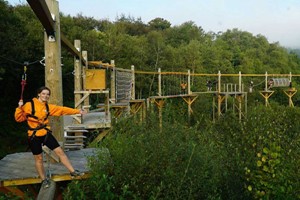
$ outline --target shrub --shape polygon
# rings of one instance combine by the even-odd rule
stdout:
[[[92,177],[85,181],[73,182],[66,193],[69,198],[93,199],[283,199],[298,199],[300,174],[298,168],[299,164],[299,124],[297,120],[300,114],[299,110],[274,105],[273,109],[262,106],[258,106],[249,111],[246,121],[239,121],[233,113],[228,113],[214,124],[205,120],[199,121],[192,126],[180,123],[180,119],[175,122],[169,119],[178,117],[178,113],[172,114],[170,109],[168,113],[169,118],[163,121],[163,126],[161,130],[156,115],[150,115],[144,123],[135,123],[131,118],[121,120],[116,124],[107,138],[99,144],[99,149],[104,147],[109,149],[110,157],[105,156],[101,152],[95,157],[91,159],[91,167]]]

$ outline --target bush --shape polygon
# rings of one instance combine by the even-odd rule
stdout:
[[[204,120],[191,127],[181,124],[179,120],[173,123],[169,120],[164,120],[162,129],[159,128],[158,121],[155,116],[150,116],[145,123],[136,123],[130,119],[122,120],[117,123],[110,135],[98,146],[108,148],[110,152],[109,158],[100,153],[95,157],[91,159],[91,165],[92,177],[86,181],[74,182],[69,185],[69,189],[66,193],[69,199],[80,197],[80,199],[208,199],[281,199],[299,199],[299,147],[299,124],[297,120],[300,114],[298,109],[292,109],[275,105],[273,109],[259,106],[250,111],[246,120],[240,121],[231,113],[226,113],[225,117],[213,124]],[[169,112],[168,116],[175,118],[179,116]]]

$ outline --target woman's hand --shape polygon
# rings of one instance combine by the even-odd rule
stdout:
[[[80,112],[81,115],[83,115],[87,114],[87,111],[85,109],[81,109]]]
[[[18,103],[18,107],[21,108],[22,107],[24,103],[23,104],[23,100],[20,100]]]

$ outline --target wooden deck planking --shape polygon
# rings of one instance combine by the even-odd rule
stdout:
[[[31,183],[39,183],[40,180],[35,169],[34,159],[31,152],[24,152],[20,153],[10,154],[0,160],[0,186],[5,186],[22,185]],[[88,157],[96,155],[98,149],[92,148],[83,149],[74,151],[67,151],[66,153],[72,164],[74,168],[87,173],[89,172],[88,163]],[[57,181],[71,180],[68,170],[64,167],[62,163],[50,163],[50,171],[53,179]],[[103,153],[109,154],[108,149],[102,149]],[[49,163],[45,162],[44,165],[46,172]]]

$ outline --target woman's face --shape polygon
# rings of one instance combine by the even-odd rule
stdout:
[[[45,89],[41,91],[38,95],[38,99],[42,102],[47,102],[48,101],[50,96],[50,92],[47,90]]]

